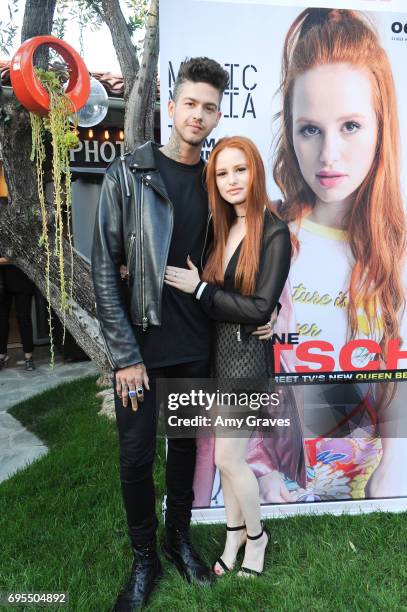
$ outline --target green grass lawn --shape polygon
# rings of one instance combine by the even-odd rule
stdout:
[[[49,454],[0,485],[0,591],[41,592],[69,592],[69,605],[45,608],[51,610],[90,611],[101,612],[109,610],[129,572],[131,557],[119,488],[117,438],[115,424],[97,415],[99,408],[94,377],[62,386],[17,406],[10,412],[50,447]],[[363,516],[304,516],[267,522],[272,536],[267,556],[265,576],[257,580],[241,580],[232,574],[220,579],[214,587],[199,588],[188,585],[170,564],[164,562],[165,576],[152,598],[148,609],[152,611],[290,611],[407,610],[407,514],[377,513]],[[193,526],[193,540],[205,560],[210,564],[222,550],[224,527],[220,526]],[[164,468],[164,446],[161,440],[156,464],[157,510],[160,513]],[[33,606],[18,610],[41,609]]]

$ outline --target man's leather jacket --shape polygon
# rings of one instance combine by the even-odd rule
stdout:
[[[130,153],[118,158],[107,168],[101,191],[94,232],[92,256],[92,272],[96,301],[97,314],[110,365],[115,370],[139,363],[143,360],[132,326],[140,326],[146,331],[149,325],[161,326],[161,307],[164,276],[173,228],[173,207],[162,179],[156,167],[153,150],[154,143],[148,142]],[[120,277],[119,269],[122,264],[126,264],[128,269],[128,285],[126,288]]]

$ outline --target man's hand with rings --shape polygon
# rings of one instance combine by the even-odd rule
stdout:
[[[145,366],[142,362],[138,364],[121,369],[116,372],[116,391],[118,396],[122,401],[123,407],[127,408],[128,402],[128,398],[130,398],[132,410],[137,412],[138,408],[138,403],[144,401],[144,388],[150,391],[149,380]]]

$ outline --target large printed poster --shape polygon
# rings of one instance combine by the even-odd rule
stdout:
[[[303,1],[246,0],[219,2],[212,0],[162,0],[160,12],[161,29],[160,50],[162,142],[169,140],[170,122],[165,110],[179,65],[185,57],[206,55],[217,60],[229,71],[230,85],[222,101],[223,118],[203,146],[206,157],[222,135],[246,135],[257,144],[268,171],[268,193],[295,236],[296,248],[273,336],[275,380],[285,407],[300,426],[301,435],[251,436],[247,460],[257,476],[266,515],[276,508],[322,508],[336,512],[353,502],[360,512],[364,507],[407,508],[407,430],[404,413],[407,408],[407,338],[405,238],[407,108],[404,102],[407,92],[407,7],[397,0],[364,0],[344,2],[313,2],[320,9],[347,9],[336,18],[349,21],[346,40],[339,40],[334,17],[329,38],[315,36],[325,11],[309,10],[307,23],[314,33],[308,36],[304,28],[299,41],[299,17],[308,5]],[[198,441],[194,504],[198,518],[209,521],[223,505],[222,493],[214,461],[214,439],[206,436]],[[363,42],[357,34],[359,22],[368,24],[370,34]],[[315,201],[326,202],[326,207],[314,207]]]

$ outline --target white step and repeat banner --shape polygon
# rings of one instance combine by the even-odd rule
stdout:
[[[300,0],[225,0],[160,0],[160,66],[162,143],[168,142],[172,125],[166,111],[180,63],[187,57],[207,56],[217,60],[230,74],[230,86],[224,95],[221,108],[223,116],[217,128],[205,141],[203,152],[206,158],[221,136],[243,135],[252,139],[260,150],[267,170],[269,195],[274,200],[282,196],[272,177],[272,164],[278,124],[273,118],[282,109],[282,100],[277,92],[280,84],[282,52],[286,35],[292,23],[309,4]],[[331,394],[324,392],[324,402],[358,406],[362,438],[356,433],[343,437],[315,437],[301,440],[306,469],[301,481],[287,466],[291,461],[281,461],[271,443],[250,440],[248,460],[258,477],[265,516],[280,516],[301,512],[368,512],[377,508],[397,511],[407,508],[407,440],[394,429],[391,438],[378,435],[375,418],[379,385],[371,383],[381,379],[377,373],[369,377],[365,374],[372,369],[374,354],[362,347],[354,373],[347,374],[355,384],[331,384]],[[305,220],[298,235],[300,245],[299,254],[292,267],[286,292],[289,305],[283,304],[291,319],[283,318],[283,325],[295,325],[280,332],[299,332],[300,341],[324,340],[332,344],[332,371],[346,371],[340,354],[347,341],[347,292],[351,271],[352,240],[339,230]],[[320,8],[353,9],[368,17],[389,60],[394,80],[399,114],[401,152],[399,184],[405,202],[407,174],[405,143],[407,139],[407,0],[321,0],[311,5]],[[195,485],[194,519],[202,521],[224,520],[223,501],[218,475],[213,464],[213,441],[203,440],[199,444]],[[379,346],[383,338],[383,319],[388,311],[389,297],[383,292],[376,305],[376,318],[357,306],[358,338],[374,340]],[[407,378],[407,360],[397,356],[376,368],[392,372],[388,380]],[[399,381],[391,391],[387,409],[396,412],[404,404],[407,410],[407,384]],[[393,344],[389,352],[401,350],[405,335],[407,342],[407,324],[400,308],[398,336],[402,344]],[[291,503],[276,503],[281,481],[290,493]],[[371,234],[375,234],[374,223],[381,224],[380,212],[374,222],[360,215],[361,226],[369,225]],[[397,228],[397,220],[391,218],[391,201],[382,222]],[[403,261],[398,261],[399,271],[395,278],[406,278]],[[309,353],[297,351],[297,358],[312,362]],[[307,387],[303,391],[306,403],[314,400]],[[314,362],[309,371],[324,372],[323,367]],[[302,372],[294,367],[283,370],[290,373]],[[389,250],[389,240],[381,245],[384,252]],[[371,255],[370,262],[377,261],[380,253]],[[392,156],[391,148],[387,145],[386,156]],[[379,247],[365,244],[366,251]],[[361,129],[353,124],[349,131]],[[283,454],[290,454],[285,445]],[[369,417],[371,427],[365,425]]]

